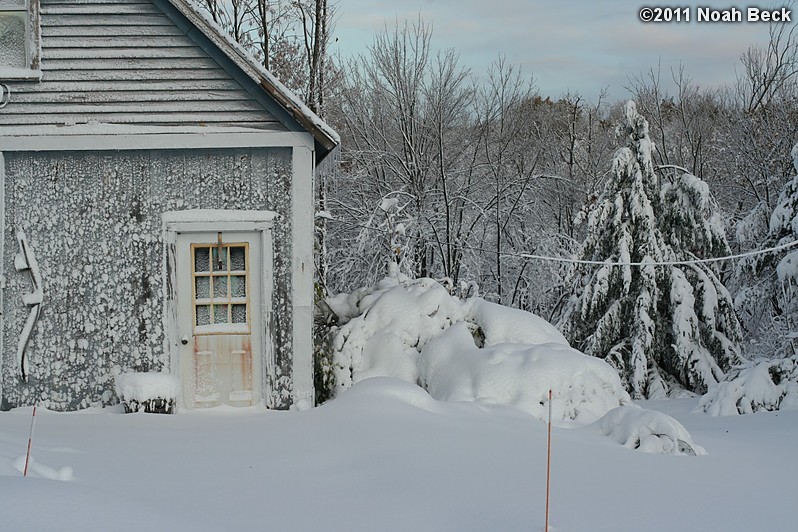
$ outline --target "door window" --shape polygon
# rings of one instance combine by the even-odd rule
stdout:
[[[249,266],[249,250],[248,243],[193,244],[191,248],[193,269],[192,270],[193,292],[194,326],[194,334],[248,334],[250,329]]]

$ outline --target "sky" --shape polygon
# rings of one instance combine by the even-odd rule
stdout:
[[[694,82],[704,88],[732,83],[739,69],[739,56],[752,44],[765,44],[768,38],[768,24],[759,22],[721,23],[696,21],[698,6],[725,9],[735,6],[745,14],[748,6],[766,8],[771,5],[709,0],[677,4],[689,8],[690,22],[644,23],[639,19],[640,8],[657,6],[646,0],[337,0],[336,42],[331,49],[345,58],[366,53],[377,32],[420,16],[433,27],[433,49],[454,49],[459,53],[461,65],[482,77],[491,63],[503,55],[509,63],[521,66],[525,75],[533,76],[542,95],[556,97],[571,91],[593,100],[604,87],[612,99],[627,98],[630,76],[644,75],[652,69],[659,69],[662,82],[670,82],[672,70],[682,65]],[[792,18],[798,21],[798,6]]]

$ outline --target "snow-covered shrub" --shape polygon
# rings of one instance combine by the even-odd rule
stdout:
[[[443,285],[430,278],[410,279],[393,268],[388,276],[373,286],[327,299],[325,303],[337,319],[337,325],[331,327],[325,341],[323,358],[317,368],[326,378],[317,389],[321,398],[331,397],[348,388],[354,383],[373,376],[390,376],[414,383],[418,381],[418,356],[428,342],[456,323],[466,323],[473,334],[473,342],[481,346],[509,342],[531,344],[552,342],[567,345],[565,338],[554,326],[534,314],[497,305],[476,297],[463,300],[450,294]]]
[[[575,425],[593,422],[609,410],[630,401],[615,370],[604,362],[571,349],[563,335],[552,325],[534,314],[488,302],[478,297],[463,300],[453,296],[440,284],[431,279],[411,279],[394,272],[371,288],[327,299],[327,304],[339,319],[339,325],[332,327],[328,336],[328,373],[333,376],[330,397],[367,378],[379,376],[392,377],[423,386],[436,400],[474,401],[515,406],[541,419],[547,416],[549,388],[554,391],[553,414],[559,425]]]
[[[603,361],[583,354],[561,342],[497,343],[481,348],[477,347],[468,324],[458,323],[427,343],[419,358],[420,383],[434,399],[450,401],[476,401],[491,404],[511,405],[527,412],[543,421],[548,419],[548,390],[553,390],[552,417],[555,424],[562,426],[582,425],[594,422],[611,409],[631,402],[615,370]]]
[[[115,377],[115,391],[120,400],[124,405],[125,411],[129,413],[141,411],[151,413],[174,413],[177,399],[180,392],[180,385],[179,380],[175,375],[157,372],[148,372],[146,373],[121,373]]]
[[[798,355],[778,360],[768,360],[748,363],[738,367],[728,373],[726,378],[701,398],[698,408],[709,414],[716,416],[754,413],[761,410],[798,409]]]
[[[690,435],[681,423],[666,414],[656,411],[641,408],[633,405],[617,407],[609,412],[598,423],[605,434],[626,447],[650,453],[682,455],[705,455],[707,451],[694,443]]]

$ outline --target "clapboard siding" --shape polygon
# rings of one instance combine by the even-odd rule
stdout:
[[[54,37],[64,36],[65,37],[112,37],[135,36],[139,37],[154,36],[171,36],[169,35],[181,36],[185,34],[178,28],[173,26],[122,26],[118,25],[102,26],[95,26],[90,24],[85,26],[77,25],[61,27],[57,26],[50,26],[42,29],[43,40]]]
[[[162,12],[155,6],[149,3],[129,3],[121,5],[110,4],[85,4],[81,5],[67,4],[54,4],[49,3],[42,3],[42,13],[48,15],[86,15],[91,16],[96,15],[145,14],[162,15]]]
[[[149,0],[41,0],[42,66],[42,82],[8,82],[13,95],[9,104],[0,111],[0,125],[55,125],[88,123],[182,125],[209,125],[284,129],[275,117],[218,63],[180,29],[159,7]]]

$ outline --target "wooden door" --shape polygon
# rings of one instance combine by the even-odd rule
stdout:
[[[178,234],[178,248],[177,275],[181,345],[181,377],[183,384],[183,399],[186,406],[199,408],[222,405],[247,406],[257,403],[260,398],[261,328],[260,273],[260,240],[256,232],[217,232],[219,233]]]

